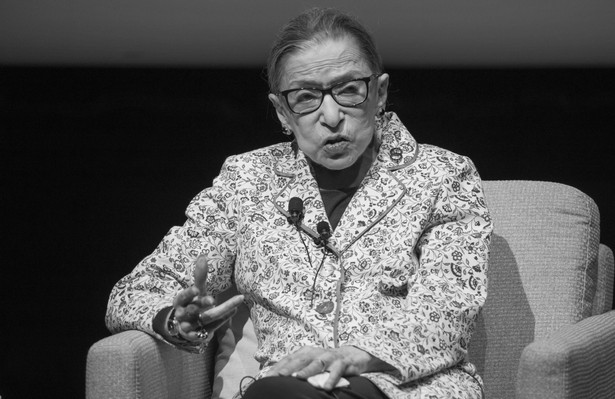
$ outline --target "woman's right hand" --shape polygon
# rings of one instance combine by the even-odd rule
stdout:
[[[229,320],[236,312],[238,307],[243,301],[243,295],[237,295],[216,306],[215,300],[212,296],[208,295],[207,286],[207,280],[208,266],[206,256],[200,255],[196,261],[194,275],[195,285],[181,291],[174,299],[173,306],[175,309],[175,317],[179,323],[180,330],[180,334],[184,339],[195,342],[203,341],[203,332],[207,332],[205,336],[210,335]]]

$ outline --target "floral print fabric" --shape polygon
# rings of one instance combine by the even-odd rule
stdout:
[[[333,232],[327,251],[312,240],[317,222],[328,220],[320,194],[303,153],[286,142],[228,158],[212,186],[202,191],[188,206],[186,224],[171,229],[156,250],[114,286],[109,302],[106,322],[112,332],[137,328],[156,336],[151,323],[158,311],[170,305],[178,291],[191,285],[195,258],[204,252],[210,260],[209,286],[214,296],[234,284],[245,296],[258,339],[258,349],[255,356],[262,366],[260,377],[275,362],[305,345],[327,347],[354,345],[395,366],[396,372],[364,374],[391,398],[438,397],[480,397],[479,378],[465,356],[477,316],[486,299],[488,247],[492,225],[476,168],[468,158],[434,146],[417,144],[395,114],[387,113],[378,124],[377,135],[380,145],[377,158]],[[305,210],[301,230],[288,223],[286,209],[292,196],[302,198]]]

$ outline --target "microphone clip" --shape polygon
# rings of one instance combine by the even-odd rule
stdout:
[[[299,228],[304,215],[304,205],[302,200],[298,197],[294,197],[290,199],[288,207],[288,215],[287,219],[288,223],[298,228]]]
[[[297,227],[301,224],[302,216],[303,216],[302,213],[298,212],[293,212],[287,218],[288,223],[292,225]]]
[[[322,221],[317,224],[317,229],[318,237],[314,238],[314,242],[317,246],[322,247],[326,247],[327,244],[332,235],[330,227],[328,223],[324,221]]]

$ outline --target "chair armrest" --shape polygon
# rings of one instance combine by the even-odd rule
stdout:
[[[517,398],[604,398],[611,397],[615,391],[615,344],[615,310],[603,314],[590,317],[572,325],[565,326],[547,338],[533,342],[523,350],[520,361],[517,380]]]
[[[214,350],[209,348],[204,355],[191,354],[174,348],[141,331],[131,330],[107,337],[95,343],[89,350],[87,358],[86,377],[86,395],[87,399],[111,398],[209,398],[211,394],[211,374]]]

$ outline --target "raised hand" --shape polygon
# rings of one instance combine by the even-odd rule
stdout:
[[[208,262],[206,256],[202,255],[197,258],[195,266],[194,275],[195,285],[183,290],[175,297],[173,305],[175,309],[175,318],[178,320],[182,337],[190,341],[201,341],[231,318],[236,312],[238,307],[244,299],[243,295],[237,295],[218,305],[216,305],[214,298],[208,294],[207,285]]]

